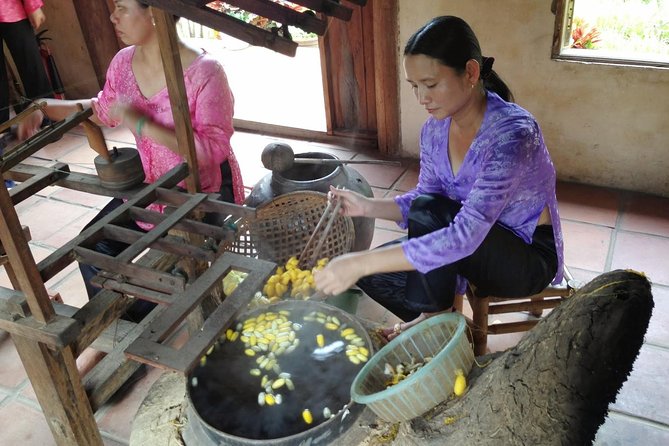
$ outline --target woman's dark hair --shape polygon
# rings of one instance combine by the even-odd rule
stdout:
[[[459,74],[464,73],[466,64],[470,59],[476,60],[481,68],[481,79],[485,88],[496,93],[503,99],[507,101],[513,101],[513,95],[508,87],[492,68],[493,58],[487,58],[482,56],[478,40],[470,26],[462,19],[452,16],[441,16],[433,19],[418,30],[409,39],[404,50],[404,56],[422,54],[437,60],[444,65],[452,68]]]

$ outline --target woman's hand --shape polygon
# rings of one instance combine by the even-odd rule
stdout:
[[[323,270],[314,273],[314,277],[316,290],[326,295],[334,295],[339,294],[347,290],[357,282],[364,274],[357,258],[358,254],[352,253],[337,257],[329,262]]]
[[[38,30],[46,20],[46,17],[41,7],[37,9],[30,14],[29,13],[28,18],[32,26],[35,30]]]
[[[362,195],[356,192],[344,189],[338,189],[331,185],[329,194],[331,198],[338,199],[341,203],[341,207],[340,214],[353,217],[358,216],[366,216],[368,199]]]
[[[109,114],[112,119],[129,128],[133,133],[137,133],[137,124],[144,115],[137,110],[131,105],[124,101],[117,101],[110,107]]]
[[[24,118],[20,121],[17,127],[17,138],[19,141],[23,141],[33,136],[38,133],[41,127],[42,122],[45,116],[41,110],[36,110]]]

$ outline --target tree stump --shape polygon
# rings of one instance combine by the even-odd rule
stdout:
[[[653,302],[650,283],[643,274],[628,270],[616,270],[598,276],[555,309],[523,338],[518,345],[500,354],[485,368],[474,367],[469,377],[469,390],[463,397],[445,402],[423,416],[397,426],[380,425],[364,440],[366,445],[389,443],[388,432],[395,434],[392,445],[442,445],[446,444],[507,445],[576,445],[591,444],[600,426],[604,422],[608,409],[631,371],[642,344],[652,312]],[[378,433],[384,431],[387,438],[380,438]]]

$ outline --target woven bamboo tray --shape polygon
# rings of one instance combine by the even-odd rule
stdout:
[[[228,249],[239,254],[272,261],[282,266],[291,256],[299,257],[315,229],[327,206],[327,195],[321,192],[309,191],[298,191],[281,195],[256,208],[256,219],[241,220],[238,224],[238,237]],[[355,234],[354,226],[351,218],[347,216],[337,216],[322,245],[319,253],[314,257],[312,252],[303,257],[303,264],[298,265],[303,269],[311,269],[319,258],[332,258],[350,251],[353,245]]]

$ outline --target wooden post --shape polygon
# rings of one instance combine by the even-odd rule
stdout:
[[[71,346],[59,351],[51,350],[42,344],[22,338],[18,335],[12,334],[12,338],[32,385],[56,443],[60,446],[94,446],[103,444],[90,404],[81,382]]]
[[[397,21],[398,11],[397,0],[371,0],[372,15],[374,60],[373,62],[375,83],[375,100],[377,123],[377,138],[379,151],[385,155],[394,155],[398,153],[401,147],[399,108],[399,79],[397,63],[398,33]]]
[[[191,193],[200,192],[200,181],[191,120],[183,75],[183,68],[181,62],[174,20],[171,14],[157,8],[151,7],[152,12],[158,36],[168,92],[173,115],[178,146],[189,167],[189,175],[186,179],[187,190]]]
[[[103,445],[95,420],[79,376],[71,346],[61,350],[51,350],[41,343],[24,338],[17,334],[12,333],[13,340],[57,444],[62,446],[79,445]],[[0,220],[0,240],[12,266],[12,284],[23,292],[33,317],[38,321],[46,324],[56,315],[25,237],[7,189],[3,184],[0,188],[0,209],[2,213]]]

